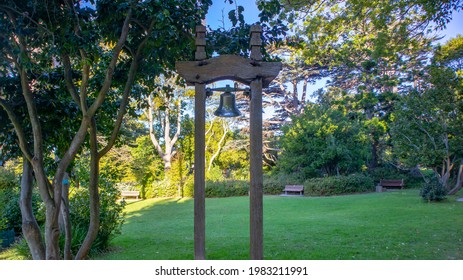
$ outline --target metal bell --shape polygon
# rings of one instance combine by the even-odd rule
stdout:
[[[226,91],[220,95],[220,103],[219,107],[214,113],[215,116],[222,117],[236,117],[240,115],[242,115],[236,106],[235,99],[235,95],[229,91]]]

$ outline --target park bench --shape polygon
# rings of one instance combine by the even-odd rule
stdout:
[[[387,190],[389,188],[398,188],[403,189],[404,187],[404,180],[402,179],[396,180],[398,179],[381,179],[378,186],[381,189],[378,191],[381,191],[385,189]]]
[[[286,185],[284,189],[285,195],[288,195],[288,192],[299,192],[300,195],[303,195],[304,187],[303,185]]]
[[[124,198],[132,197],[136,197],[137,200],[139,197],[140,192],[138,191],[121,191],[121,197]]]

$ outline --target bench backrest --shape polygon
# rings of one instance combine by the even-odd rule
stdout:
[[[304,187],[303,185],[286,185],[285,187],[285,191],[303,191]]]
[[[138,196],[140,192],[138,191],[121,191],[121,195],[124,196]]]

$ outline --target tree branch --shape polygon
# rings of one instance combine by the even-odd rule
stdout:
[[[23,154],[28,161],[31,162],[33,157],[29,150],[27,146],[27,141],[21,123],[12,109],[4,100],[0,98],[0,107],[2,107],[6,112],[15,129],[17,137],[18,137],[19,143],[20,148]]]
[[[113,49],[113,55],[111,60],[108,66],[103,84],[95,101],[89,109],[87,113],[89,117],[94,116],[97,110],[103,103],[107,93],[109,91],[112,81],[113,76],[118,59],[123,46],[127,38],[130,27],[130,21],[132,14],[132,8],[128,12],[123,25],[120,37],[116,45]]]

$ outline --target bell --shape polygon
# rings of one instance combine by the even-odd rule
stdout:
[[[219,107],[214,113],[215,116],[222,117],[235,117],[241,115],[240,111],[237,108],[235,102],[235,95],[228,91],[226,91],[220,95],[220,103]]]

